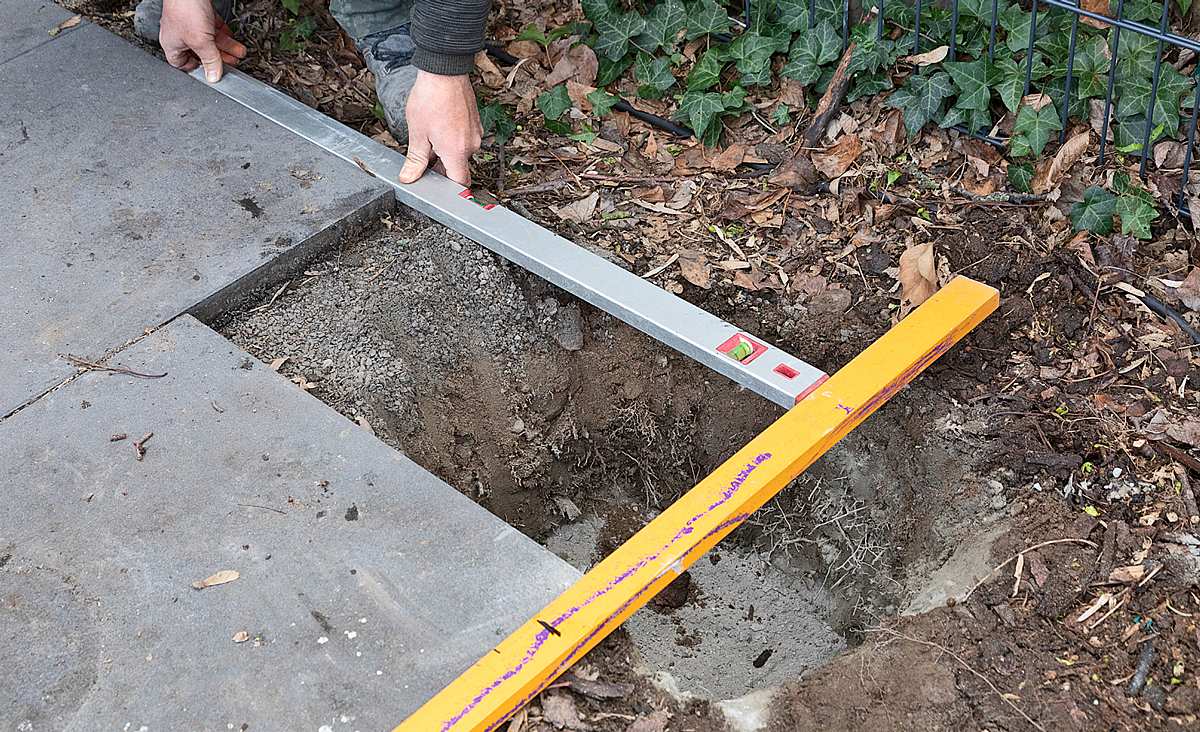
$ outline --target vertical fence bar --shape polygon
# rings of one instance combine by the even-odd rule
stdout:
[[[842,39],[842,47],[843,53],[848,46],[849,42],[850,18],[850,0],[843,0]]]
[[[920,30],[921,22],[922,0],[916,0],[915,4],[914,19],[914,26],[912,52],[914,55],[919,53],[920,43]]]
[[[1197,126],[1197,118],[1200,113],[1200,67],[1193,76],[1196,87],[1188,133],[1183,166],[1183,173],[1181,181],[1181,188],[1177,206],[1181,211],[1187,206],[1187,188],[1190,177],[1190,168],[1193,157],[1193,148]]]
[[[1139,176],[1145,180],[1153,124],[1154,112],[1161,75],[1164,40],[1164,36],[1167,31],[1169,12],[1169,0],[1163,0],[1158,40],[1156,46],[1156,57],[1150,99],[1147,109],[1139,168]]]
[[[1033,0],[1032,4],[1029,31],[1029,38],[1027,52],[1025,76],[1022,97],[1027,96],[1030,92],[1034,51],[1037,27],[1038,0]]]
[[[1064,97],[1061,117],[1060,144],[1066,140],[1072,89],[1073,71],[1079,21],[1080,15],[1073,13],[1068,52],[1066,74],[1064,85]],[[1076,0],[1075,5],[1077,9],[1080,5],[1080,0]]]
[[[746,28],[749,29],[751,25],[751,15],[752,5],[751,7],[752,0],[744,0],[743,5],[743,18]]]
[[[810,30],[815,27],[816,22],[815,18],[816,8],[816,0],[809,0],[808,11],[808,21]]]
[[[994,61],[994,53],[995,49],[996,33],[998,22],[998,0],[992,0],[992,5],[991,20],[989,32],[988,51],[988,60],[990,64]]]
[[[951,12],[952,12],[950,35],[948,54],[948,59],[952,61],[956,60],[956,52],[957,30],[959,15],[959,0],[952,0]]]
[[[878,0],[877,7],[876,30],[876,40],[882,39],[885,23],[885,13],[884,6],[885,0]]]
[[[1121,27],[1114,24],[1112,34],[1113,42],[1107,86],[1098,160],[1098,164],[1103,165],[1105,155],[1111,116],[1111,110],[1120,49]],[[1116,20],[1123,20],[1123,12],[1124,0],[1118,0]]]

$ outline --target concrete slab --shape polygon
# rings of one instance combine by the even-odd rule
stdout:
[[[279,279],[353,225],[369,220],[393,204],[391,188],[309,144],[100,28],[86,25],[0,66],[0,257],[0,374],[0,416],[9,413],[73,371],[57,354],[71,353],[93,359],[186,310],[207,317],[220,310],[232,296],[269,279]]]
[[[50,35],[50,31],[74,15],[51,0],[0,0],[0,64],[7,62],[37,47],[53,41],[56,37]],[[57,37],[62,38],[73,29],[61,32]]]
[[[393,726],[578,576],[577,571],[186,315],[119,354],[122,366],[168,375],[158,380],[89,372],[0,424],[0,460],[8,489],[0,505],[0,658],[0,729],[117,730],[385,730]],[[220,570],[237,570],[238,580],[198,591],[190,585]],[[137,461],[131,441],[153,431],[144,460]],[[128,433],[128,440],[109,442],[113,433]]]

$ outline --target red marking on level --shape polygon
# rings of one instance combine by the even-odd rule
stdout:
[[[829,379],[829,375],[822,375],[820,378],[796,396],[795,402],[798,403],[810,395],[822,384]]]
[[[469,189],[465,189],[458,194],[460,197],[475,203],[484,209],[489,211],[496,206],[495,202],[481,200]]]

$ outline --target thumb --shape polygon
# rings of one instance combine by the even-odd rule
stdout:
[[[415,182],[423,175],[430,163],[432,156],[432,145],[428,138],[424,136],[413,140],[410,135],[410,144],[404,165],[398,176],[399,182],[406,184]]]
[[[206,81],[210,83],[217,83],[223,75],[223,66],[220,52],[214,40],[210,37],[193,49],[204,69]]]

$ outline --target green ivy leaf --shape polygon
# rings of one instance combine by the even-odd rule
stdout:
[[[888,106],[902,109],[906,128],[911,136],[917,134],[921,128],[938,114],[944,101],[954,93],[954,86],[950,77],[944,70],[928,74],[917,74],[910,78],[906,85],[892,93],[887,102]]]
[[[939,125],[943,129],[961,125],[966,129],[973,132],[988,132],[992,126],[992,121],[990,113],[987,109],[965,109],[955,104],[943,117]]]
[[[1081,44],[1078,48],[1073,69],[1076,76],[1076,94],[1079,99],[1086,99],[1105,96],[1107,89],[1107,77],[1110,65],[1107,43],[1102,37],[1094,37]]]
[[[591,127],[585,125],[581,132],[566,135],[569,139],[589,145],[595,140],[598,135]]]
[[[777,0],[777,20],[782,27],[793,33],[808,28],[808,0]]]
[[[864,38],[858,39],[848,67],[848,73],[855,75],[865,72],[872,74],[877,73],[880,69],[891,65],[899,54],[895,53],[895,43],[885,38],[876,39],[872,32]]]
[[[1033,164],[1025,163],[1018,164],[1014,163],[1009,165],[1008,170],[1008,179],[1011,186],[1017,191],[1023,193],[1030,193],[1032,189],[1031,185],[1034,172]]]
[[[781,102],[774,107],[770,117],[771,121],[780,126],[786,125],[791,122],[791,115],[790,110],[787,104]]]
[[[730,26],[730,20],[726,11],[714,0],[698,0],[688,8],[688,15],[686,39],[691,40],[706,35],[720,33],[728,33]]]
[[[636,41],[637,45],[647,52],[653,52],[661,47],[670,50],[674,48],[680,31],[684,30],[687,20],[687,12],[682,0],[660,0],[645,17],[645,29]]]
[[[655,59],[648,55],[642,53],[637,59],[635,66],[635,74],[640,86],[638,90],[638,96],[645,99],[660,99],[666,90],[675,84],[675,79],[670,68],[670,59],[665,57]]]
[[[558,121],[564,113],[573,106],[565,84],[560,84],[539,95],[536,102],[539,109],[548,121]]]
[[[793,42],[789,54],[789,60],[780,73],[785,77],[795,79],[805,85],[810,85],[820,79],[823,67],[839,57],[841,44],[840,35],[827,23],[822,23],[809,30],[801,32]]]
[[[999,24],[1006,32],[1005,44],[1012,53],[1022,53],[1029,49],[1029,33],[1031,22],[1031,13],[1014,4],[1006,7],[999,15]],[[1044,17],[1044,13],[1039,13],[1039,19]]]
[[[617,60],[611,60],[604,56],[598,56],[598,71],[596,81],[596,87],[604,87],[610,84],[622,76],[634,62],[632,57],[627,56]]]
[[[991,97],[987,59],[980,59],[972,62],[945,62],[944,67],[950,75],[958,89],[958,96],[956,107],[966,110],[986,110],[990,105]]]
[[[771,57],[778,48],[774,39],[765,37],[752,32],[742,34],[730,44],[729,51],[730,60],[735,62],[739,71],[745,74],[756,74],[769,67]]]
[[[637,36],[645,29],[646,21],[638,13],[632,12],[621,13],[612,12],[592,19],[598,35],[594,48],[597,53],[615,61],[623,57],[629,49],[631,39]]]
[[[725,59],[723,53],[717,49],[711,49],[702,55],[693,67],[687,78],[686,86],[688,91],[702,91],[710,88],[718,83],[725,64]]]
[[[1096,185],[1085,190],[1083,200],[1075,204],[1069,212],[1073,227],[1076,232],[1085,230],[1101,235],[1106,235],[1113,231],[1113,215],[1115,208],[1115,198],[1113,194]]]
[[[294,16],[300,15],[300,0],[282,0],[282,4],[286,10]]]
[[[1153,73],[1157,52],[1157,40],[1137,33],[1126,32],[1121,34],[1118,67],[1118,79],[1144,80],[1148,83]],[[1130,5],[1126,3],[1126,11]]]
[[[688,92],[680,99],[678,107],[674,115],[675,120],[684,122],[690,126],[696,136],[700,139],[706,134],[713,123],[725,109],[721,94],[713,92]]]
[[[593,107],[593,114],[599,118],[609,113],[619,100],[617,96],[609,94],[602,89],[598,88],[589,93],[586,97]]]
[[[875,95],[893,88],[893,84],[889,73],[863,74],[855,77],[851,87],[846,96],[846,104],[852,103],[859,99]]]
[[[1061,130],[1062,126],[1058,110],[1052,104],[1048,104],[1037,110],[1029,105],[1022,105],[1017,114],[1010,143],[1010,152],[1015,158],[1031,154],[1040,155],[1054,132]]]
[[[534,41],[544,48],[548,45],[549,40],[544,32],[534,24],[526,24],[517,36],[516,40]]]
[[[1115,213],[1120,220],[1122,234],[1132,235],[1142,240],[1147,240],[1151,238],[1151,223],[1160,215],[1152,202],[1148,202],[1139,195],[1121,195],[1116,198]]]
[[[512,136],[516,130],[516,124],[506,108],[498,102],[491,102],[479,108],[480,119],[481,125],[485,134],[493,134],[498,145],[504,145]]]
[[[989,72],[989,80],[991,85],[996,91],[1007,109],[1011,112],[1017,111],[1023,95],[1025,63],[1018,64],[1013,58],[998,56]],[[1039,54],[1035,52],[1032,79],[1038,79],[1048,74],[1048,69],[1042,61]]]

